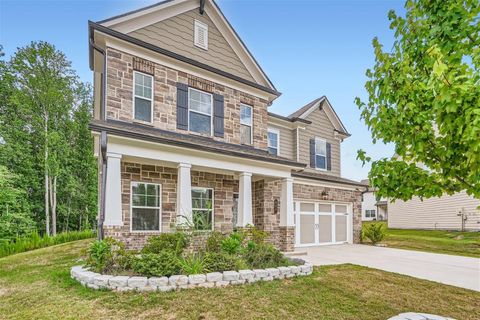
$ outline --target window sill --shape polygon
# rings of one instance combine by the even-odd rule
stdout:
[[[140,120],[133,119],[132,123],[137,124],[153,127],[154,127],[154,126],[153,122],[148,122]]]

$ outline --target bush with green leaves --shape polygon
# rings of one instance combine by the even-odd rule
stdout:
[[[242,255],[245,261],[250,268],[257,269],[261,269],[273,267],[284,266],[288,266],[292,264],[280,251],[276,249],[273,245],[264,243],[250,246],[245,249]]]
[[[127,253],[124,243],[111,238],[107,238],[103,240],[97,240],[91,244],[87,252],[86,265],[96,272],[102,273],[115,274],[124,271],[130,267],[131,259],[131,254]]]
[[[173,252],[177,255],[181,255],[188,244],[188,236],[183,232],[175,232],[173,233],[163,233],[159,235],[149,237],[145,246],[142,250],[142,253],[154,253],[158,254],[164,251],[168,251]]]
[[[386,231],[383,223],[371,223],[364,226],[363,225],[362,234],[362,238],[366,238],[370,240],[372,244],[376,244],[384,239],[386,235]]]
[[[225,240],[225,236],[221,233],[217,231],[213,231],[209,236],[206,241],[206,245],[205,250],[208,252],[219,252],[223,249],[221,243],[224,238]]]
[[[179,259],[175,252],[168,250],[164,250],[156,254],[152,253],[144,253],[139,256],[133,257],[131,264],[133,271],[137,274],[150,277],[155,276],[159,277],[164,276],[169,276],[173,275],[180,274],[181,270],[181,264],[179,263]]]
[[[232,233],[232,234],[221,241],[221,245],[222,251],[223,251],[229,254],[235,254],[239,253],[242,247],[243,240],[243,236],[239,233]]]
[[[190,275],[203,273],[205,268],[204,267],[204,257],[200,254],[190,254],[186,256],[179,259],[179,264],[183,274]]]
[[[206,272],[220,272],[224,271],[235,270],[239,264],[238,261],[239,257],[223,252],[205,252],[203,259],[204,268]]]

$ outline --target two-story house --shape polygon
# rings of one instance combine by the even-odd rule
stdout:
[[[168,0],[160,3],[98,22],[89,22],[90,66],[94,73],[94,120],[89,125],[95,137],[99,162],[100,209],[99,228],[104,234],[125,241],[130,248],[140,248],[148,236],[169,231],[180,225],[202,230],[218,230],[225,233],[250,224],[270,233],[270,241],[282,250],[290,251],[297,247],[358,241],[361,227],[361,183],[341,178],[340,165],[340,144],[349,135],[326,97],[318,98],[287,117],[271,113],[267,109],[280,94],[264,72],[213,0]]]

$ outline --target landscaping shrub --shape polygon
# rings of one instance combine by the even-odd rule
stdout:
[[[241,232],[243,236],[243,238],[252,241],[256,244],[263,244],[268,237],[268,232],[261,230],[260,230],[254,226],[250,225],[247,225]]]
[[[131,254],[126,252],[124,243],[111,238],[107,238],[101,241],[97,240],[91,244],[87,252],[86,264],[95,272],[113,274],[121,272],[129,268],[131,261]]]
[[[173,275],[180,274],[181,268],[178,257],[174,251],[164,250],[157,254],[149,253],[142,254],[138,257],[134,257],[132,260],[132,268],[135,273],[145,276],[169,276]]]
[[[203,263],[205,272],[219,272],[233,270],[237,269],[239,257],[222,252],[205,252],[203,259]]]
[[[187,256],[179,259],[179,263],[183,274],[190,275],[195,274],[199,274],[204,272],[204,260],[202,255],[198,254],[191,254]]]
[[[242,255],[246,262],[250,268],[256,268],[261,269],[273,267],[283,266],[287,266],[292,264],[282,253],[270,244],[259,244],[247,248]]]
[[[226,237],[220,233],[217,231],[213,231],[207,239],[206,242],[206,251],[209,252],[220,252],[222,249],[221,241]]]
[[[164,251],[168,251],[173,252],[178,255],[181,255],[183,251],[188,245],[188,239],[186,234],[182,232],[176,232],[174,233],[163,233],[157,236],[152,236],[148,238],[147,243],[143,249],[142,248],[142,253],[153,253],[158,254]]]
[[[75,231],[60,233],[55,236],[40,236],[38,233],[34,232],[28,236],[22,237],[18,237],[13,240],[6,240],[0,241],[0,257],[2,257],[14,254],[59,244],[72,241],[91,238],[95,237],[95,232],[88,230],[82,231]]]
[[[232,233],[232,234],[221,241],[221,247],[223,251],[229,254],[235,254],[239,252],[242,246],[243,238],[241,234],[239,233]]]
[[[373,244],[380,242],[384,239],[386,235],[386,231],[384,227],[384,224],[380,223],[372,223],[363,227],[362,232],[362,238],[366,238],[370,240]]]

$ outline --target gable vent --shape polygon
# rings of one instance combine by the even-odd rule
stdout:
[[[195,19],[194,24],[194,45],[206,50],[208,49],[208,25],[201,22]]]

